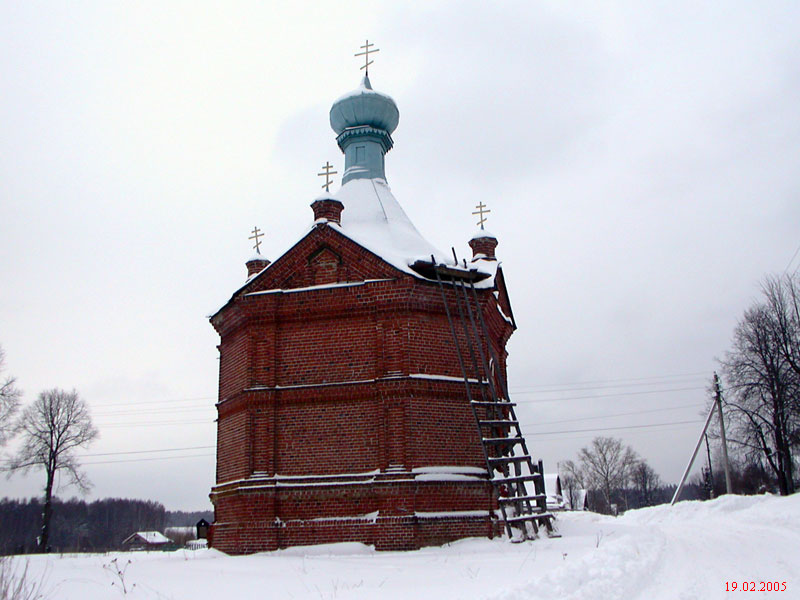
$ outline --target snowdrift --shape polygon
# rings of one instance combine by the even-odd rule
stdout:
[[[372,548],[354,543],[307,547],[241,557],[230,557],[213,550],[125,553],[109,555],[36,555],[27,558],[29,575],[43,579],[51,597],[66,600],[98,600],[123,596],[120,578],[107,566],[116,557],[118,565],[128,565],[124,577],[127,598],[214,600],[221,598],[406,599],[581,600],[641,599],[646,600],[736,598],[744,582],[757,588],[745,597],[798,598],[800,589],[800,494],[787,498],[726,496],[710,502],[688,502],[633,511],[617,518],[588,513],[567,513],[559,516],[558,525],[563,537],[512,545],[504,540],[469,539],[445,546],[410,552],[376,553]],[[760,592],[761,582],[785,582],[786,591]],[[732,582],[737,582],[738,592],[725,592]]]

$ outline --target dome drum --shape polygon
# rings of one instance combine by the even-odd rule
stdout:
[[[384,153],[388,152],[393,146],[393,141],[389,133],[385,130],[366,125],[349,127],[340,132],[336,139],[337,143],[343,152],[351,139],[357,138],[367,138],[377,142],[381,145]]]

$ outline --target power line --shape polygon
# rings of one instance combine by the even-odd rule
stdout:
[[[207,424],[211,425],[215,423],[215,419],[198,419],[194,420],[172,421],[139,422],[101,423],[96,424],[98,428],[119,428],[142,427],[175,426],[182,425]]]
[[[578,391],[605,390],[638,387],[681,384],[698,382],[703,380],[695,377],[676,380],[653,382],[630,383],[595,386],[590,386],[567,388],[568,387],[547,389],[536,387],[523,387],[509,390],[512,394],[528,394],[532,393],[543,394],[549,394]]]
[[[693,372],[689,373],[628,378],[588,380],[557,384],[546,384],[520,387],[511,389],[512,393],[524,393],[529,390],[538,390],[544,393],[552,392],[579,391],[586,389],[602,389],[639,386],[652,384],[658,386],[658,380],[674,380],[680,378],[687,378],[706,374],[706,372]],[[215,407],[205,404],[195,407],[173,407],[168,405],[173,403],[196,402],[207,400],[216,400],[217,396],[181,398],[168,400],[134,401],[107,403],[94,407],[94,414],[100,414],[105,416],[131,414],[137,414],[141,411],[117,411],[113,410],[118,407],[123,408],[157,404],[163,407],[150,412],[188,411],[197,410],[203,407],[213,408]],[[586,388],[593,384],[613,384],[617,382],[621,385],[604,385]],[[675,381],[664,381],[663,383],[675,383]],[[644,383],[629,383],[631,382],[646,382]],[[113,411],[105,412],[109,408]]]
[[[117,455],[138,454],[160,452],[170,452],[188,450],[210,449],[216,446],[199,446],[197,447],[191,447],[171,448],[148,450],[126,451],[103,453],[91,453],[81,455],[94,457],[97,456],[110,456]]]
[[[215,454],[193,454],[195,455],[174,456],[149,458],[127,459],[117,460],[85,462],[81,465],[94,465],[120,463],[137,462],[144,462],[166,460],[170,460],[186,458],[207,457],[211,457]]]
[[[797,248],[795,251],[790,260],[783,271],[784,276],[785,275],[789,269],[792,264],[794,260],[800,252],[800,246],[799,244]]]
[[[691,424],[702,422],[702,420],[688,420],[686,421],[679,421],[642,425],[635,425],[611,427],[606,428],[584,429],[567,430],[547,432],[536,432],[529,434],[530,436],[541,435],[593,432],[618,430],[637,429],[651,428],[661,426]]]
[[[204,411],[215,412],[213,406],[198,406],[196,407],[167,407],[159,409],[147,409],[147,414],[163,414]],[[99,416],[115,416],[138,415],[143,414],[141,409],[137,410],[93,411],[93,414]]]
[[[592,384],[601,384],[622,383],[622,385],[609,387],[626,387],[630,385],[647,385],[646,383],[638,384],[628,384],[624,382],[639,382],[653,380],[684,378],[707,374],[706,371],[688,373],[616,379],[599,379],[556,384],[545,384],[515,388],[511,391],[558,388],[554,391],[576,391]],[[106,403],[94,407],[95,415],[107,408],[138,406],[156,404],[163,405],[166,409],[170,403],[197,402],[205,400],[216,400],[218,396],[204,396],[200,397],[181,398],[165,400],[133,401]],[[600,386],[592,389],[602,389],[607,386]],[[568,386],[578,386],[575,390]],[[174,410],[180,410],[176,406]]]
[[[589,432],[581,435],[555,436],[551,438],[546,437],[547,434],[542,434],[541,436],[537,436],[538,443],[553,443],[574,440],[586,440],[594,436]],[[674,425],[672,426],[665,426],[657,431],[660,433],[663,432],[686,429],[687,425]],[[646,429],[640,429],[638,430],[629,431],[625,436],[647,435],[651,435],[654,433]]]
[[[605,394],[581,396],[575,396],[571,397],[533,400],[515,400],[519,403],[537,403],[556,402],[572,400],[592,399],[603,398],[613,398],[623,396],[628,396],[687,391],[705,390],[705,387],[687,387],[685,388],[673,388],[657,390],[650,390],[631,392],[623,392],[612,394]],[[519,392],[516,394],[532,394],[537,392]]]
[[[533,386],[526,386],[517,389],[552,388],[561,388],[567,386],[584,386],[592,384],[627,383],[628,382],[638,382],[652,380],[684,378],[707,375],[707,371],[696,372],[668,375],[664,375],[640,377],[613,379],[603,379],[580,381],[556,384],[544,384]]]
[[[554,421],[544,422],[539,422],[535,424],[522,425],[526,427],[535,427],[543,425],[548,425],[573,422],[598,419],[610,418],[622,416],[628,416],[642,414],[675,410],[683,408],[693,407],[702,408],[695,403],[694,403],[664,408],[628,412],[624,413],[618,413],[607,415],[601,415]]]
[[[119,402],[115,403],[105,403],[97,407],[98,409],[107,407],[126,406],[133,406],[155,404],[166,404],[176,402],[186,402],[216,399],[216,396],[208,396],[204,397],[182,398],[177,399],[163,400]]]

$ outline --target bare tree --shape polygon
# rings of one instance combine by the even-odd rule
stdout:
[[[642,459],[635,464],[632,468],[630,476],[630,481],[634,489],[638,494],[642,506],[650,506],[655,504],[655,494],[662,484],[660,477],[646,460]]]
[[[623,492],[632,470],[639,460],[637,454],[628,446],[624,446],[619,439],[607,437],[596,437],[589,446],[581,449],[578,455],[589,487],[600,491],[608,509],[611,510],[612,500],[615,494]]]
[[[44,468],[46,478],[41,535],[39,539],[39,548],[42,552],[47,550],[52,512],[52,493],[57,471],[64,471],[70,478],[70,482],[84,491],[88,490],[90,483],[81,469],[75,452],[78,448],[87,446],[97,437],[98,431],[92,424],[88,408],[76,391],[67,392],[58,388],[41,392],[36,401],[23,410],[18,423],[18,429],[22,436],[22,446],[9,462],[9,470],[25,472],[32,468]]]
[[[767,305],[774,318],[776,327],[775,336],[780,353],[795,376],[800,377],[800,279],[790,276],[786,276],[781,278],[767,277],[762,286]],[[795,401],[799,400],[795,396]]]
[[[4,445],[8,440],[12,433],[13,429],[13,418],[18,409],[20,400],[22,393],[16,386],[16,378],[7,375],[0,385],[0,446]],[[0,348],[0,373],[3,373],[5,362],[5,355],[1,346]]]
[[[577,510],[582,498],[582,492],[586,487],[584,475],[579,465],[570,460],[561,463],[559,470],[562,484],[562,491],[565,493],[570,509]]]
[[[800,441],[800,299],[797,282],[790,278],[767,278],[763,286],[765,300],[748,309],[734,331],[733,347],[722,362],[725,377],[729,385],[725,395],[726,415],[732,431],[732,442],[739,445],[748,460],[758,460],[767,464],[775,475],[781,495],[786,495],[794,492],[793,472],[794,448]]]

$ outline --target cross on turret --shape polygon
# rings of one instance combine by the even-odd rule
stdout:
[[[331,179],[331,175],[339,173],[336,171],[332,171],[333,166],[326,160],[326,164],[321,168],[324,170],[316,175],[325,177],[325,183],[321,187],[325,188],[325,192],[329,192],[329,187],[332,182]]]
[[[369,43],[368,38],[365,42],[365,45],[359,46],[365,51],[354,54],[356,57],[360,56],[364,56],[365,64],[360,67],[360,69],[364,69],[367,76],[368,74],[368,67],[375,61],[369,60],[369,54],[372,53],[379,52],[379,49],[371,49],[374,44]]]
[[[484,228],[484,224],[488,219],[483,215],[492,211],[488,208],[481,202],[475,208],[479,209],[471,213],[474,215],[480,215],[480,221],[476,224],[480,225],[482,231]]]
[[[257,226],[255,226],[252,232],[254,234],[247,239],[255,240],[255,244],[253,248],[256,250],[257,254],[261,254],[260,251],[260,246],[261,242],[260,242],[259,238],[265,236]]]

